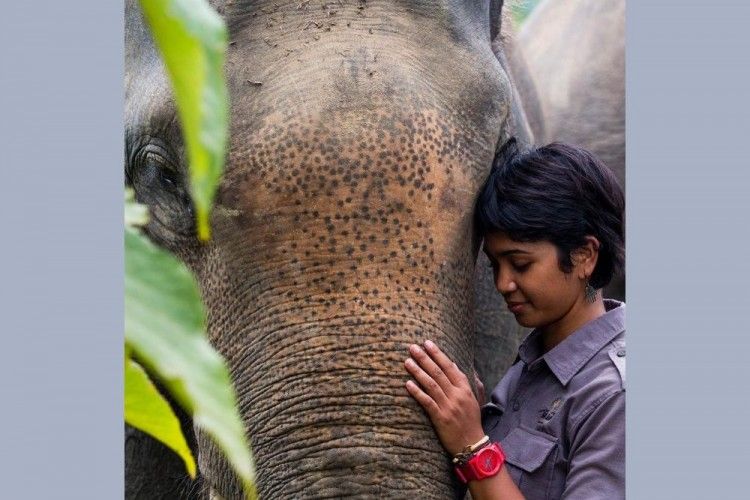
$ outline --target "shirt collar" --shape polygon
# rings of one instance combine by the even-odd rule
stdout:
[[[565,386],[576,373],[599,351],[625,329],[625,304],[616,300],[604,299],[605,314],[587,323],[569,336],[548,352],[542,355],[541,333],[537,330],[532,331],[522,343],[519,349],[519,358],[529,367],[538,364],[543,359],[560,382]]]

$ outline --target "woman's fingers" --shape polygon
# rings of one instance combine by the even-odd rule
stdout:
[[[436,402],[417,385],[413,381],[409,380],[406,384],[407,391],[412,395],[428,414],[428,415],[432,421],[439,413],[439,408]]]
[[[412,357],[429,377],[437,383],[442,390],[443,393],[448,395],[453,385],[439,365],[431,358],[428,352],[416,345],[411,345],[409,349]]]
[[[455,372],[459,384],[453,385],[435,361],[436,346],[429,342],[426,345],[427,352],[412,344],[409,349],[412,357],[405,359],[405,368],[415,378],[406,382],[406,389],[422,407],[429,417],[442,444],[451,454],[455,454],[468,444],[475,443],[482,434],[480,409],[468,380],[444,354],[442,362]],[[434,354],[431,358],[429,350]]]
[[[430,374],[425,371],[414,359],[408,358],[405,362],[405,366],[408,372],[414,377],[421,387],[424,392],[435,402],[439,405],[444,403],[446,400],[446,395],[438,382],[433,379]]]
[[[468,381],[467,379],[457,366],[448,356],[444,354],[434,342],[427,340],[424,344],[427,352],[445,375],[452,385],[457,386]]]

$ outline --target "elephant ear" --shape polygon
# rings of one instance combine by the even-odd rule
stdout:
[[[503,26],[503,21],[504,11],[504,7],[507,2],[503,0],[491,0],[490,5],[489,19],[490,25],[490,39],[493,41],[501,34]]]
[[[512,363],[517,351],[520,340],[525,332],[516,322],[495,287],[493,274],[486,255],[478,251],[474,279],[476,335],[474,340],[475,368],[488,393],[492,390]],[[511,112],[503,131],[499,135],[494,164],[501,160],[508,148],[515,147],[524,148],[533,142],[524,108],[530,104],[525,98],[533,95],[533,88],[519,92],[519,85],[532,85],[531,81],[525,78],[525,67],[521,62],[514,59],[513,39],[510,20],[507,14],[509,1],[491,0],[489,16],[493,52],[511,81]],[[519,64],[509,63],[509,59],[514,62]]]
[[[521,145],[529,145],[534,143],[535,132],[541,129],[541,113],[538,99],[534,85],[522,56],[517,48],[510,11],[512,1],[502,0],[490,0],[489,16],[491,43],[492,50],[504,70],[510,79],[512,91],[511,114],[508,130],[512,131],[511,135],[515,137]],[[501,147],[511,136],[503,136],[498,143],[497,148]]]

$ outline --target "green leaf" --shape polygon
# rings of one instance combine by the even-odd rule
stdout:
[[[520,0],[522,1],[514,2],[509,4],[510,11],[516,28],[519,28],[528,18],[531,13],[539,3],[540,0]]]
[[[191,478],[196,478],[196,464],[182,431],[179,421],[169,404],[158,391],[142,367],[131,359],[125,359],[125,421],[132,426],[149,434],[176,452],[183,460]]]
[[[217,185],[223,169],[228,123],[228,100],[223,70],[227,45],[227,31],[223,19],[203,0],[141,0],[140,4],[173,84],[173,89],[188,153],[192,197],[196,208],[199,238],[204,241],[210,238],[209,216]]]
[[[148,207],[140,204],[134,201],[134,192],[132,188],[126,188],[125,193],[125,205],[124,209],[125,225],[132,227],[145,226],[149,220]]]
[[[125,228],[125,344],[150,373],[154,373],[186,411],[192,415],[195,424],[207,432],[222,450],[244,485],[246,494],[252,498],[256,497],[254,486],[254,468],[242,421],[236,408],[236,400],[228,370],[223,359],[209,343],[204,333],[204,316],[202,303],[193,277],[184,265],[169,253],[157,247],[136,230]]]

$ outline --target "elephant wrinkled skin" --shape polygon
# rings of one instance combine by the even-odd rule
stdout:
[[[209,337],[227,360],[237,388],[239,405],[256,458],[259,493],[266,498],[341,496],[453,498],[459,490],[446,457],[425,414],[404,390],[406,345],[429,338],[437,342],[469,375],[474,357],[474,271],[479,242],[472,219],[473,205],[498,148],[513,135],[528,142],[526,122],[507,73],[499,36],[502,1],[237,1],[215,6],[227,21],[230,37],[226,71],[231,103],[230,142],[226,167],[213,216],[213,240],[207,245],[198,244],[193,229],[193,215],[185,183],[185,154],[167,78],[133,1],[126,1],[126,179],[154,216],[146,231],[152,239],[185,261],[198,279],[207,308]],[[207,492],[225,498],[240,497],[238,484],[212,443],[198,432],[199,464]],[[507,314],[489,326],[514,335],[518,329]],[[125,478],[140,474],[133,450]]]

